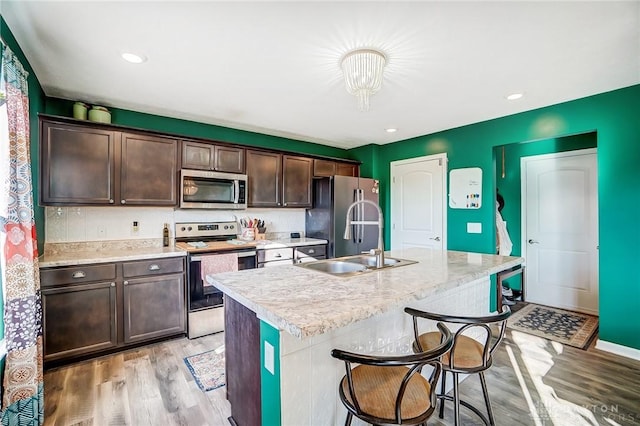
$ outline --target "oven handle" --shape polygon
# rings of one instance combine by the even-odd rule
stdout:
[[[256,251],[244,251],[242,252],[237,252],[238,257],[249,257],[254,256],[256,255]],[[190,259],[192,261],[201,261],[201,260],[204,256],[191,256]],[[212,253],[205,255],[208,256],[222,254],[224,253]]]

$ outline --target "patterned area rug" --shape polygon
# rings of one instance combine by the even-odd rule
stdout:
[[[216,349],[184,358],[185,363],[190,371],[199,387],[205,392],[218,388],[225,385],[225,362],[224,351],[220,351],[220,353],[216,353]]]
[[[508,320],[508,327],[512,329],[535,335],[541,337],[561,343],[582,349],[586,349],[595,335],[598,328],[598,317],[585,314],[532,304],[529,304],[512,315]]]

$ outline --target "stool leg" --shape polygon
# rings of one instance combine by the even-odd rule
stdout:
[[[441,395],[444,395],[446,390],[446,371],[442,370],[441,387]],[[444,398],[440,398],[439,417],[439,418],[443,419],[444,417],[444,408],[445,400]]]
[[[495,425],[494,417],[493,416],[492,409],[487,389],[486,380],[484,374],[484,372],[480,372],[479,375],[482,388],[484,396],[486,406],[490,425]]]
[[[453,373],[454,407],[454,426],[460,426],[460,401],[458,385],[458,373]]]
[[[352,413],[348,411],[345,423],[345,426],[349,426],[351,425],[352,417]]]

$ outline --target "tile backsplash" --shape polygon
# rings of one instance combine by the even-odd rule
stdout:
[[[247,216],[265,219],[268,237],[273,239],[289,237],[290,232],[298,232],[304,236],[305,224],[305,209],[253,209],[229,211],[225,210],[175,210],[171,208],[153,207],[45,207],[45,242],[50,243],[161,238],[164,223],[169,223],[170,237],[174,238],[175,222],[232,221]],[[138,222],[138,229],[134,230],[133,221]]]

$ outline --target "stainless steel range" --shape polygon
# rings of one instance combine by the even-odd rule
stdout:
[[[198,222],[194,223],[176,223],[175,227],[176,247],[188,251],[187,276],[189,289],[188,294],[188,337],[193,338],[222,331],[224,330],[224,297],[221,291],[207,282],[202,271],[209,271],[213,270],[218,273],[236,270],[252,269],[256,267],[256,251],[253,245],[248,246],[236,245],[232,240],[237,239],[238,227],[237,222]]]

